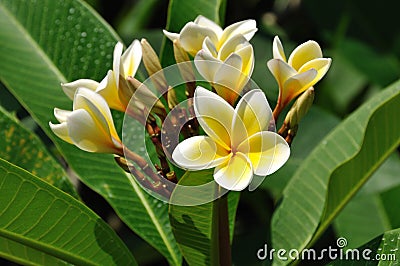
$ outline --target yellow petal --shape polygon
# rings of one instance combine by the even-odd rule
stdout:
[[[256,24],[255,20],[248,19],[250,20],[246,20],[238,22],[237,22],[225,28],[222,35],[220,39],[220,43],[223,43],[227,41],[235,36],[240,35],[244,36],[245,39],[250,40],[254,35],[257,30]]]
[[[227,150],[230,150],[230,132],[234,110],[225,100],[216,94],[205,89],[200,86],[196,88],[194,96],[194,108],[196,115],[197,120],[202,127],[206,134],[210,137],[217,143],[223,147]]]
[[[96,93],[87,89],[79,88],[75,96],[73,110],[83,109],[88,112],[97,126],[98,130],[102,130],[103,135],[111,135],[114,139],[119,140],[119,137],[116,131],[113,121],[110,109],[103,97]]]
[[[63,140],[69,143],[73,144],[73,142],[69,136],[68,132],[67,123],[65,122],[60,123],[62,124],[52,124],[50,121],[49,123],[50,129],[52,130],[54,134]]]
[[[281,104],[284,106],[297,96],[306,90],[310,87],[318,72],[314,69],[311,69],[307,71],[293,76],[288,79],[283,85],[283,87],[281,93]]]
[[[246,139],[256,133],[267,129],[270,121],[272,117],[272,112],[264,93],[259,89],[255,89],[248,92],[241,98],[236,107],[232,126],[232,147],[236,147]]]
[[[184,49],[193,56],[200,50],[202,49],[202,45],[204,40],[207,36],[215,43],[217,43],[218,39],[217,35],[215,34],[213,30],[196,24],[192,22],[190,22],[185,25],[180,34],[180,43],[183,49]]]
[[[283,166],[288,159],[290,155],[290,150],[289,146],[285,140],[279,135],[274,132],[266,131],[262,131],[264,132],[259,132],[253,135],[249,138],[244,143],[239,146],[238,151],[245,153],[251,162],[253,167],[253,170],[256,175],[265,176],[273,173]]]
[[[279,59],[285,62],[286,62],[286,58],[282,44],[278,36],[275,36],[274,40],[273,41],[273,49],[272,47],[273,53],[273,58],[275,59]]]
[[[126,79],[129,76],[135,76],[136,73],[141,61],[142,55],[142,50],[140,42],[138,40],[134,40],[132,43],[123,54],[121,58],[121,59],[123,66],[124,73],[123,74]]]
[[[316,76],[311,83],[310,86],[314,86],[326,73],[329,69],[331,63],[331,59],[329,58],[319,58],[310,61],[305,64],[299,69],[299,73],[305,72],[311,69],[315,69],[318,72]]]
[[[242,61],[242,66],[241,70],[245,76],[247,76],[249,79],[252,74],[254,67],[254,56],[253,47],[250,45],[248,45],[236,51],[235,54],[239,55],[241,57]],[[244,83],[243,86],[245,85]]]
[[[218,38],[221,36],[223,31],[221,27],[213,21],[201,15],[199,15],[194,21],[194,23],[199,25],[210,29],[215,33]]]
[[[111,139],[111,135],[104,131],[104,128],[99,128],[98,122],[97,124],[93,119],[90,113],[84,109],[80,109],[72,112],[68,117],[67,123],[68,131],[70,137],[73,143],[81,149],[86,151],[93,152],[110,153],[114,153],[117,149],[115,144],[113,140]]]
[[[74,99],[74,96],[77,89],[83,87],[83,88],[87,88],[91,90],[95,91],[99,84],[98,82],[90,79],[81,79],[68,83],[62,83],[61,86],[65,94],[72,100]]]
[[[247,156],[242,153],[238,152],[230,158],[230,159],[227,163],[217,166],[214,171],[214,180],[222,187],[229,190],[240,191],[246,188],[251,181],[253,176],[253,172],[252,165],[250,161]]]
[[[297,74],[297,73],[298,72],[285,62],[279,59],[272,59],[267,62],[267,65],[269,69],[275,78],[278,84],[280,89],[282,89],[284,84],[286,80],[293,76]]]
[[[187,139],[177,145],[172,154],[172,160],[180,166],[187,169],[196,170],[207,169],[212,168],[222,163],[229,158],[229,152],[213,141],[210,137],[204,136],[196,136]]]
[[[298,71],[304,64],[311,60],[322,57],[322,52],[320,47],[317,42],[313,41],[308,41],[300,45],[294,50],[293,51],[289,57],[288,62],[289,66],[290,64],[294,69]]]
[[[220,61],[224,61],[233,53],[234,53],[247,46],[251,46],[251,44],[241,35],[236,35],[231,38],[226,42],[225,42],[219,50],[218,55],[218,59],[222,60]]]
[[[124,112],[126,108],[126,107],[120,100],[118,91],[118,87],[116,83],[115,77],[115,73],[111,70],[109,70],[106,76],[100,83],[96,91],[99,94],[105,99],[110,107],[110,108]]]

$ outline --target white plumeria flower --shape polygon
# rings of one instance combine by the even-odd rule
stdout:
[[[113,64],[113,70],[109,70],[105,78],[99,83],[89,79],[80,79],[70,83],[62,84],[62,87],[65,93],[70,99],[74,98],[75,93],[78,88],[87,88],[97,92],[106,100],[110,108],[121,111],[125,111],[130,99],[131,98],[125,96],[133,94],[122,90],[129,90],[126,80],[129,77],[134,77],[140,64],[142,57],[142,50],[140,42],[135,39],[123,54],[123,44],[119,42],[116,45],[114,49]]]
[[[182,29],[179,34],[170,32],[163,30],[164,33],[171,41],[178,40],[183,49],[185,50],[193,56],[200,50],[202,49],[203,42],[206,37],[208,37],[215,47],[217,51],[228,41],[238,35],[242,35],[245,39],[250,40],[254,35],[257,29],[255,20],[246,20],[235,23],[227,27],[223,30],[219,25],[203,16],[199,15],[193,22],[188,22]]]
[[[206,37],[203,44],[203,48],[196,55],[194,60],[196,67],[199,72],[207,81],[211,82],[218,94],[232,105],[235,101],[242,90],[247,83],[254,69],[254,54],[252,45],[241,35],[237,35],[226,41],[219,51],[218,51],[209,37]]]
[[[81,149],[90,152],[107,153],[122,154],[122,146],[121,141],[115,129],[110,110],[104,98],[92,90],[84,88],[78,88],[75,94],[73,105],[73,111],[62,110],[55,108],[54,111],[54,115],[61,124],[53,124],[49,122],[51,130],[59,137],[65,141],[75,145]]]
[[[318,43],[314,41],[308,41],[296,47],[290,55],[287,61],[282,44],[279,38],[276,36],[273,42],[273,59],[269,60],[267,64],[269,68],[276,80],[279,86],[279,93],[278,104],[280,109],[283,109],[290,101],[303,92],[314,85],[325,75],[329,68],[331,63],[331,58],[323,58],[322,51]]]
[[[201,170],[215,167],[214,174],[215,181],[222,187],[229,190],[240,191],[247,187],[251,181],[254,174],[262,176],[271,174],[279,169],[287,160],[290,154],[290,148],[284,139],[276,133],[267,130],[272,114],[264,93],[258,89],[252,90],[245,94],[238,103],[235,109],[219,96],[201,87],[197,87],[194,97],[194,109],[198,120],[204,131],[209,136],[197,136],[189,138],[178,144],[172,154],[172,158],[179,166],[191,170]]]

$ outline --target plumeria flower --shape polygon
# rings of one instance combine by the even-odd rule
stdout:
[[[188,22],[182,29],[179,34],[177,33],[173,33],[163,30],[164,33],[171,41],[178,40],[183,49],[185,50],[193,56],[195,56],[198,51],[202,49],[203,41],[207,36],[213,44],[217,51],[228,41],[238,35],[242,35],[245,39],[250,40],[254,35],[257,30],[255,20],[246,20],[235,23],[227,27],[223,30],[219,25],[203,16],[199,15],[193,22]]]
[[[73,105],[73,111],[62,110],[57,108],[54,109],[54,115],[61,124],[53,124],[49,122],[51,130],[59,137],[65,141],[75,145],[81,149],[90,152],[123,154],[121,141],[116,131],[109,107],[103,97],[91,90],[86,88],[78,88],[75,94]]]
[[[196,67],[201,75],[208,81],[211,82],[218,94],[232,105],[235,101],[242,90],[247,83],[254,69],[254,57],[253,48],[246,38],[241,35],[236,35],[225,42],[219,51],[217,49],[209,37],[206,37],[203,43],[203,48],[197,54],[194,60]]]
[[[155,94],[151,92],[148,88],[144,86],[135,94],[138,85],[132,85],[132,83],[139,83],[134,81],[134,77],[140,64],[142,57],[142,46],[138,40],[134,40],[124,53],[122,53],[123,49],[122,43],[118,42],[114,49],[113,70],[109,70],[105,78],[99,83],[93,80],[87,79],[81,79],[61,85],[65,93],[70,99],[74,98],[75,93],[78,88],[88,88],[100,94],[107,102],[110,108],[124,112],[127,110],[128,105],[131,114],[135,114],[140,117],[145,107],[153,107],[156,113],[164,113],[164,107]]]
[[[287,160],[290,154],[290,148],[283,138],[274,132],[267,131],[271,116],[271,110],[263,92],[258,89],[252,90],[245,94],[238,103],[235,109],[221,97],[201,87],[197,87],[194,97],[194,108],[197,119],[207,136],[197,136],[189,138],[178,144],[172,154],[172,158],[179,166],[191,170],[201,170],[215,167],[214,172],[214,179],[220,186],[226,189],[240,191],[247,187],[251,181],[254,174],[262,176],[271,174],[279,169]]]
[[[317,42],[313,41],[308,41],[295,48],[286,61],[286,59],[282,44],[279,38],[276,36],[273,42],[273,59],[268,61],[267,65],[277,81],[279,88],[278,108],[281,110],[294,98],[309,88],[313,86],[325,75],[329,68],[331,63],[331,58],[323,58],[321,49]]]

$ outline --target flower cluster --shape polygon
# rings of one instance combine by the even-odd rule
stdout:
[[[255,20],[247,20],[235,23],[223,29],[214,22],[202,16],[198,16],[194,21],[186,24],[179,33],[163,32],[174,43],[174,56],[178,64],[193,59],[195,67],[202,77],[211,84],[214,92],[193,84],[194,71],[186,66],[179,68],[184,79],[193,87],[192,92],[186,94],[193,104],[193,109],[198,123],[207,135],[191,134],[182,134],[187,138],[176,146],[170,157],[175,164],[188,170],[197,170],[214,168],[214,179],[220,186],[229,190],[242,190],[248,186],[254,175],[265,176],[273,173],[285,164],[290,154],[290,145],[299,121],[311,105],[313,98],[313,86],[326,74],[332,59],[323,58],[321,49],[315,41],[309,41],[297,47],[286,60],[283,47],[278,37],[273,40],[273,58],[267,64],[279,86],[279,97],[273,113],[264,94],[260,89],[253,89],[242,95],[254,69],[254,51],[250,41],[257,29]],[[179,107],[174,91],[168,84],[157,55],[146,40],[136,40],[123,52],[123,44],[117,43],[114,50],[113,67],[100,82],[88,79],[81,79],[61,85],[64,92],[73,102],[73,111],[68,111],[55,108],[54,114],[59,124],[50,123],[50,127],[58,137],[88,152],[114,153],[122,158],[128,154],[142,168],[143,172],[150,176],[149,169],[137,154],[126,150],[115,129],[110,108],[123,112],[140,121],[147,130],[156,149],[161,167],[156,166],[159,175],[176,182],[175,173],[169,169],[168,157],[160,142],[160,130],[168,109],[163,104],[156,95],[134,77],[143,58],[144,65],[155,87],[163,93],[169,109]],[[278,133],[269,130],[270,126],[286,106],[300,95],[304,95],[296,102]],[[144,119],[144,114],[150,110],[150,116]]]

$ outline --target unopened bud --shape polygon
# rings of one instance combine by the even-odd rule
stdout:
[[[168,87],[167,82],[164,75],[159,59],[156,53],[149,43],[148,43],[146,39],[142,39],[141,42],[143,54],[143,62],[148,73],[152,81],[159,91],[163,91],[167,89]]]
[[[193,97],[196,86],[195,80],[196,80],[194,71],[192,63],[187,53],[181,46],[178,39],[177,39],[173,41],[174,54],[176,62],[180,72],[183,79],[186,83],[186,96],[189,98]]]
[[[290,129],[295,129],[300,122],[303,117],[307,114],[314,100],[314,89],[315,88],[311,87],[307,90],[298,98],[289,111],[285,119],[284,123],[288,125]]]

